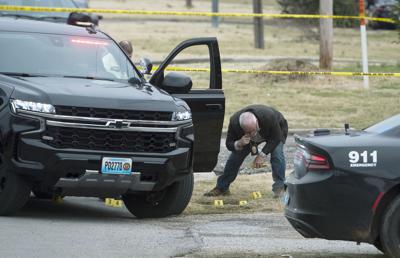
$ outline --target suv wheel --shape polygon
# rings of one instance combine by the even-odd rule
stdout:
[[[177,215],[183,212],[190,200],[192,195],[194,182],[193,175],[192,173],[181,180],[174,183],[161,192],[155,192],[143,194],[144,195],[132,194],[124,195],[123,200],[127,208],[132,214],[138,218],[156,218],[165,217],[171,215]]]
[[[29,198],[32,187],[31,183],[25,180],[14,172],[7,170],[3,168],[0,168],[0,215],[10,215],[16,212],[22,208],[27,202]]]
[[[384,215],[383,222],[381,229],[380,239],[382,243],[386,255],[390,257],[400,257],[400,247],[399,249],[400,243],[400,196],[398,196],[390,205]]]

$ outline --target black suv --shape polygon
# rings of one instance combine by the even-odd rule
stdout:
[[[29,11],[31,12],[21,11],[12,11],[4,10],[0,12],[0,16],[8,16],[26,19],[40,20],[45,21],[53,22],[66,23],[71,24],[71,14],[78,15],[85,15],[85,22],[89,22],[99,26],[99,21],[103,18],[101,15],[97,15],[92,13],[84,14],[86,13],[82,13],[54,12],[37,12]],[[0,0],[0,5],[11,6],[9,7],[19,6],[28,7],[61,8],[73,8],[77,9],[81,5],[85,3],[80,3],[80,5],[72,0],[43,0],[37,1],[15,0]]]
[[[225,105],[225,99],[222,89],[221,67],[218,44],[216,38],[203,38],[187,40],[178,45],[147,81],[142,73],[135,67],[116,42],[106,34],[91,27],[85,28],[62,24],[0,17],[0,215],[12,214],[22,208],[29,198],[31,191],[39,198],[49,198],[55,196],[122,197],[127,209],[137,217],[161,217],[182,213],[190,200],[193,188],[193,172],[211,171],[217,163]],[[190,46],[206,45],[210,55],[210,78],[209,89],[192,89],[192,80],[185,74],[165,71],[168,66],[181,51]],[[150,63],[144,62],[145,68],[150,69]]]

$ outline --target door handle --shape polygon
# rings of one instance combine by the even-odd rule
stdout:
[[[207,111],[208,110],[220,110],[222,109],[222,105],[220,104],[206,104]]]

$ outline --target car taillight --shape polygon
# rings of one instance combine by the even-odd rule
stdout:
[[[330,163],[329,162],[327,158],[321,154],[313,153],[303,146],[299,146],[297,151],[296,152],[294,160],[295,165],[299,165],[303,163],[302,165],[308,170],[306,171],[319,170],[327,170],[331,169]]]

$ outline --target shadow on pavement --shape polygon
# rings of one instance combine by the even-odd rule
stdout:
[[[16,214],[15,218],[43,219],[60,220],[67,221],[71,220],[90,221],[97,221],[101,220],[110,222],[110,219],[120,219],[136,221],[135,217],[128,212],[124,207],[122,208],[107,207],[103,202],[96,198],[83,198],[67,197],[61,203],[57,203],[51,200],[44,200],[33,198],[31,198],[24,208],[20,212]]]

